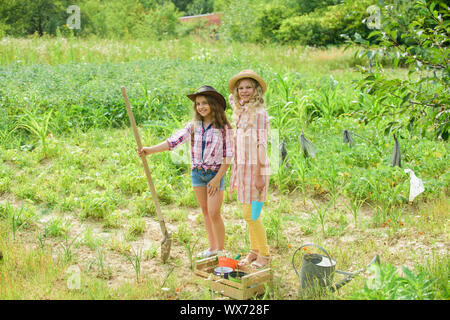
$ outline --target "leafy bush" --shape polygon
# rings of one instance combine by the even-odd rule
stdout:
[[[258,18],[259,40],[276,40],[276,33],[279,29],[284,20],[288,17],[292,15],[292,10],[290,10],[284,5],[271,3],[266,5]]]
[[[201,14],[212,13],[214,10],[214,0],[193,0],[187,7],[186,14],[189,15],[196,15]]]
[[[225,39],[231,41],[255,41],[257,38],[258,23],[257,18],[261,9],[260,5],[254,1],[246,0],[232,0],[226,8],[220,31],[221,36]]]
[[[162,5],[157,7],[150,11],[148,15],[146,15],[146,23],[148,23],[148,29],[151,35],[158,39],[162,39],[168,37],[172,37],[176,35],[177,25],[179,24],[178,17],[180,14],[179,12],[173,4],[169,2],[166,2]]]
[[[286,5],[292,8],[296,11],[302,14],[306,14],[312,12],[317,9],[337,4],[341,1],[337,0],[288,0]]]
[[[303,45],[320,46],[343,43],[344,39],[339,35],[344,34],[352,34],[356,33],[368,35],[370,31],[362,21],[366,15],[366,11],[367,7],[373,4],[374,0],[362,0],[354,2],[347,1],[340,4],[318,9],[308,14],[288,18],[283,21],[277,33],[277,39],[282,42],[286,43],[296,41]]]

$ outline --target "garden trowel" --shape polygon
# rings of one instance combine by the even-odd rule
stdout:
[[[256,221],[259,217],[263,206],[263,202],[261,200],[261,192],[258,193],[259,201],[252,201],[251,206],[251,216],[252,220]]]
[[[164,264],[168,258],[170,254],[171,244],[171,236],[167,230],[165,224],[160,208],[159,203],[154,185],[151,176],[147,161],[145,156],[141,158],[150,189],[154,202],[156,211],[160,225],[163,236],[161,243],[161,258]],[[134,117],[128,97],[124,86],[121,86],[122,95],[125,101],[126,106],[131,125],[133,129],[134,134],[139,150],[143,149],[140,137],[137,128]]]

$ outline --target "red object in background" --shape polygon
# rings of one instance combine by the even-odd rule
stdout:
[[[180,17],[179,20],[182,22],[187,22],[197,20],[208,20],[207,25],[213,25],[211,24],[221,25],[221,18],[223,15],[223,13],[209,13],[211,14],[206,14],[191,16]]]

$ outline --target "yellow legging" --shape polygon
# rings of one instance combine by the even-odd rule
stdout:
[[[261,215],[255,222],[251,217],[251,204],[243,204],[243,219],[247,222],[249,230],[250,240],[250,246],[252,250],[258,251],[260,255],[265,256],[269,256],[269,249],[267,244],[266,233],[263,225],[261,221]]]

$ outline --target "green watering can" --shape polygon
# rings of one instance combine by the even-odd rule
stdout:
[[[373,263],[380,264],[380,259],[378,254],[374,257],[367,267],[360,270],[354,273],[336,270],[336,261],[331,258],[327,251],[317,244],[310,243],[300,246],[294,253],[292,259],[292,264],[295,271],[300,280],[301,288],[301,293],[303,292],[314,295],[320,295],[327,289],[333,292],[340,288],[349,282],[358,274],[362,272]],[[295,256],[303,247],[315,246],[325,253],[326,256],[320,254],[310,253],[304,254],[302,258],[302,266],[299,274],[294,262]],[[333,278],[335,273],[346,275],[347,277],[335,284],[333,284]]]

